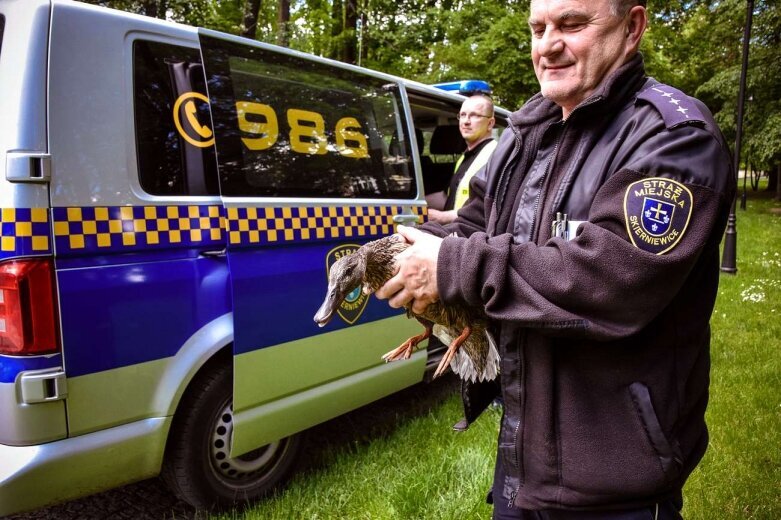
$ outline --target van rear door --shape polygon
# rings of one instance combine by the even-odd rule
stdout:
[[[65,408],[66,386],[54,315],[56,300],[51,276],[53,247],[50,234],[49,185],[51,166],[47,136],[47,90],[50,8],[49,0],[11,0],[0,2],[0,415],[0,444],[18,446],[38,444],[63,438],[67,435]],[[10,474],[19,461],[7,461]],[[44,322],[37,319],[42,315],[48,317]]]
[[[233,457],[301,430],[422,380],[426,351],[418,352],[411,361],[384,364],[380,356],[422,329],[383,302],[354,291],[329,325],[320,330],[312,319],[326,292],[328,265],[366,242],[394,232],[394,223],[417,221],[425,208],[414,173],[403,86],[392,78],[271,46],[200,29],[199,33],[217,151],[221,195],[225,208],[234,315],[234,392]]]

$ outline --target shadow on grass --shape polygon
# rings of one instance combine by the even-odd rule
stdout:
[[[378,439],[388,437],[404,423],[429,414],[451,396],[459,392],[459,380],[455,375],[449,373],[432,382],[420,383],[314,427],[308,431],[302,460],[299,464],[298,473],[307,473],[325,468],[330,462],[329,454],[336,452],[349,453]],[[452,423],[458,421],[461,417],[452,417]]]

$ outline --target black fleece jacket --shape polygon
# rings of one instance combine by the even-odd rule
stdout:
[[[639,54],[610,77],[563,122],[560,108],[538,94],[513,115],[483,175],[472,180],[472,197],[449,227],[427,224],[422,229],[444,237],[438,260],[438,287],[442,301],[480,306],[494,322],[502,356],[501,385],[505,405],[498,450],[508,473],[504,497],[525,509],[593,509],[643,506],[680,493],[684,482],[708,446],[704,415],[708,399],[710,320],[718,286],[718,247],[735,187],[729,151],[709,112],[701,102],[646,77]],[[572,239],[551,238],[551,223],[558,211],[583,222]],[[532,168],[546,132],[555,132],[555,150],[543,168]],[[535,196],[518,199],[538,185]]]

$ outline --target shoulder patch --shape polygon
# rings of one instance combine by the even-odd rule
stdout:
[[[686,231],[692,214],[693,196],[689,189],[679,182],[667,178],[655,177],[634,182],[627,187],[624,199],[624,211],[628,235],[633,245],[648,252],[659,255],[667,253],[678,244]]]
[[[699,122],[704,123],[705,119],[701,111],[688,95],[679,90],[664,84],[657,84],[642,91],[638,96],[638,98],[646,101],[653,105],[660,113],[664,121],[667,128],[672,128],[681,124],[691,122]]]

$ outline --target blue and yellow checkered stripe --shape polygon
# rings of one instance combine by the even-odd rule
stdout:
[[[38,254],[51,254],[54,245],[58,254],[84,254],[139,251],[161,248],[210,246],[229,244],[239,247],[263,244],[295,243],[337,239],[373,238],[394,232],[393,216],[410,211],[399,206],[279,207],[249,208],[225,208],[219,205],[174,205],[160,206],[61,207],[50,210],[43,208],[0,208],[0,258]],[[426,214],[426,207],[416,207],[412,209],[424,222]]]
[[[364,238],[387,235],[394,231],[393,216],[404,212],[402,207],[384,206],[342,206],[338,207],[288,207],[238,208],[232,207],[227,209],[228,239],[231,246],[242,246],[260,244],[289,243],[348,238]],[[417,207],[412,210],[419,216],[421,222],[425,217],[425,207]]]
[[[51,250],[49,215],[47,208],[1,208],[0,213],[0,258],[31,255],[50,254]]]
[[[53,209],[53,231],[57,253],[124,252],[134,250],[220,244],[224,242],[224,219],[222,206],[177,205],[171,206],[71,207]]]

